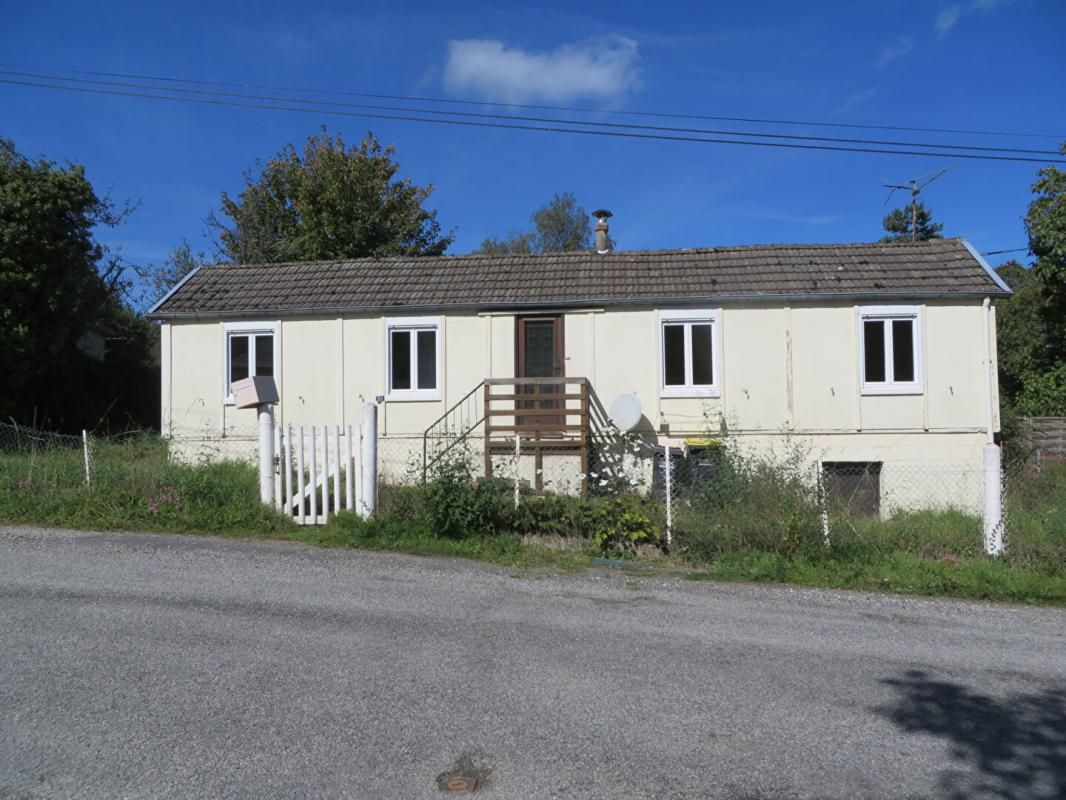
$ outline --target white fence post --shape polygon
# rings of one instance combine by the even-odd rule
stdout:
[[[353,455],[353,433],[351,425],[347,425],[346,429],[345,446],[345,490],[346,510],[353,511],[355,506],[354,501],[354,492],[355,482],[354,478],[355,466]]]
[[[828,498],[824,481],[823,470],[820,463],[816,462],[814,466],[816,471],[815,477],[816,481],[816,488],[820,510],[823,539],[823,543],[826,549],[829,549],[831,545],[830,532],[831,534],[828,506]]]
[[[282,463],[284,471],[284,486],[285,512],[291,516],[293,513],[292,503],[293,499],[292,486],[292,443],[293,439],[291,426],[287,426],[285,430],[285,442]]]
[[[362,474],[362,490],[360,500],[360,514],[365,518],[371,516],[376,509],[377,475],[377,406],[373,403],[364,403],[361,450]]]
[[[341,475],[340,425],[334,425],[333,435],[334,463],[335,467],[333,485],[334,490],[333,509],[335,515],[341,511],[341,485],[340,481]]]
[[[299,504],[298,511],[298,523],[302,525],[306,523],[305,506],[305,466],[304,445],[305,443],[303,426],[299,426],[298,431],[297,464],[297,500]]]
[[[310,460],[310,515],[312,524],[317,524],[318,520],[317,475],[317,428],[311,425],[310,429],[311,437]]]
[[[673,503],[672,486],[672,467],[671,448],[669,444],[665,444],[665,497],[666,519],[666,543],[668,548],[672,543],[672,534],[673,522],[672,507]]]
[[[1001,453],[998,446],[990,443],[984,446],[984,535],[986,552],[990,555],[999,556],[1003,550]]]
[[[82,432],[85,479],[86,486],[91,486],[91,474],[90,461],[89,444],[87,431],[84,428]]]
[[[329,475],[329,431],[328,426],[322,426],[322,506],[323,524],[328,523],[330,511],[330,503],[329,490],[330,486]]]
[[[281,429],[273,426],[274,457],[277,467],[274,471],[275,475],[274,482],[274,505],[276,509],[280,510],[282,506],[283,480],[281,470],[284,463],[285,452]]]
[[[515,432],[515,448],[514,471],[514,486],[513,491],[514,497],[513,501],[515,510],[519,509],[520,501],[519,468],[520,464],[520,434]]]
[[[259,426],[259,461],[260,495],[261,502],[268,505],[272,503],[274,498],[274,455],[273,451],[274,439],[273,406],[265,403],[260,405],[258,410]]]
[[[354,493],[356,510],[361,512],[362,507],[363,485],[363,466],[362,462],[364,447],[364,434],[361,424],[354,427],[355,442],[354,463],[355,478],[354,482],[355,486],[355,491]]]

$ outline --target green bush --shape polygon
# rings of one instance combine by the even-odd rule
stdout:
[[[596,546],[606,555],[619,557],[630,557],[636,554],[637,547],[642,544],[652,543],[658,540],[658,532],[651,518],[631,502],[624,496],[609,499],[601,508],[594,538]]]
[[[441,536],[451,538],[491,535],[496,532],[503,507],[503,497],[498,483],[494,481],[479,481],[475,479],[466,454],[462,452],[449,454],[435,465],[426,487],[425,496],[428,517],[434,531]]]
[[[650,531],[648,541],[658,540],[665,525],[663,504],[651,498],[635,495],[623,495],[612,497],[555,495],[523,496],[517,509],[510,503],[504,502],[501,514],[501,526],[517,534],[543,534],[573,537],[591,540],[625,514],[639,515],[647,520]]]

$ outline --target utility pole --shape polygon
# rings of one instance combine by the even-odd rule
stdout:
[[[884,203],[886,207],[895,190],[909,190],[911,195],[911,224],[910,229],[911,241],[916,241],[917,225],[917,199],[920,193],[925,187],[954,167],[949,166],[930,174],[911,179],[903,184],[883,184],[884,188],[891,189]]]

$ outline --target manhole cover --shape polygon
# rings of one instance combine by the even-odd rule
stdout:
[[[451,795],[461,795],[472,794],[488,787],[493,770],[493,758],[488,754],[480,751],[472,750],[461,754],[452,769],[441,774],[437,778],[437,784],[440,790]]]
[[[464,775],[441,776],[438,782],[442,791],[455,795],[460,795],[473,793],[477,787],[477,781],[476,777]]]

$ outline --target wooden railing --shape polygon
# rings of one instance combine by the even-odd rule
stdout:
[[[513,453],[517,442],[520,453],[534,455],[536,462],[537,490],[541,489],[543,453],[579,455],[581,460],[581,474],[586,476],[588,469],[590,397],[589,381],[582,377],[564,378],[504,378],[486,379],[483,383],[483,396],[485,447],[485,475],[492,476],[492,454]]]
[[[580,457],[582,491],[586,487],[590,444],[598,428],[599,416],[605,417],[585,377],[568,378],[497,378],[484,380],[450,408],[425,431],[423,437],[423,482],[431,468],[457,446],[473,435],[479,426],[483,426],[485,477],[492,476],[492,455],[514,454],[517,435],[520,454],[533,456],[536,463],[536,490],[542,490],[543,454],[576,455]]]

